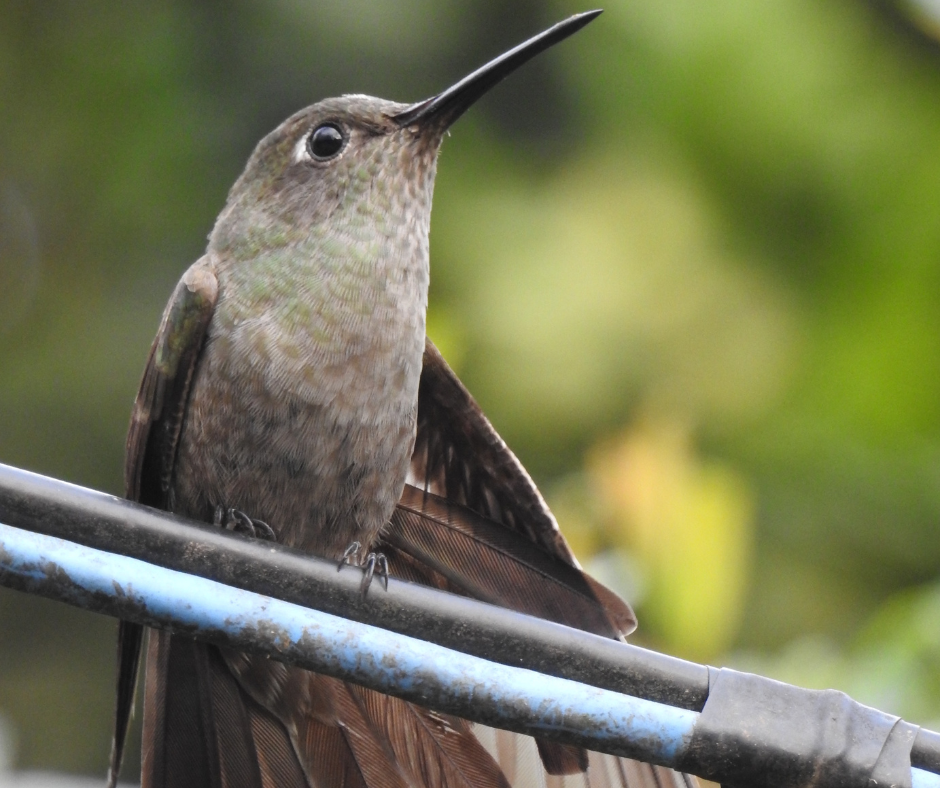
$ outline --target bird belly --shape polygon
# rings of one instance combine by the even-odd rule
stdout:
[[[375,358],[375,353],[351,355],[343,363],[325,358],[294,368],[290,363],[252,352],[232,352],[231,339],[219,343],[210,337],[194,378],[179,445],[171,497],[174,511],[199,519],[210,519],[217,506],[236,508],[271,525],[281,542],[328,558],[338,558],[353,540],[368,548],[386,522],[401,494],[414,445],[417,392],[423,342],[407,342],[394,359]]]

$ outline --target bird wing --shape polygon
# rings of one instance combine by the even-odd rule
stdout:
[[[502,523],[483,516],[473,509],[407,484],[382,540],[446,578],[457,592],[480,600],[551,620],[607,637],[618,638],[633,630],[636,622],[631,610],[621,599],[563,558],[530,541],[524,534],[505,527]]]
[[[408,485],[381,539],[394,574],[612,638],[621,639],[636,627],[635,615],[626,602],[582,572],[545,501],[524,468],[503,441],[432,342],[427,340],[418,399],[417,432]],[[489,749],[513,785],[545,785],[545,779],[554,780],[588,771],[590,786],[660,786],[661,771],[674,776],[681,787],[694,778],[630,761],[501,731],[490,737],[500,745]],[[537,753],[542,767],[529,769],[528,777],[516,769],[522,755]]]
[[[634,630],[637,623],[631,607],[618,596],[583,573],[547,505],[529,475],[486,418],[482,410],[428,338],[419,388],[416,441],[407,485],[382,541],[446,578],[457,592],[619,640]]]
[[[218,287],[215,277],[204,260],[200,260],[186,272],[177,286],[164,312],[159,330],[151,348],[132,412],[125,453],[125,497],[161,509],[169,509],[167,497],[184,410],[193,373],[216,302]],[[116,715],[110,762],[109,785],[114,785],[121,765],[127,730],[133,706],[143,634],[141,625],[120,621],[118,636],[118,666]]]
[[[268,710],[251,700],[217,647],[165,632],[150,631],[144,697],[142,786],[155,788],[310,788],[285,726]],[[172,510],[170,491],[180,434],[192,382],[218,297],[218,283],[205,257],[186,271],[171,297],[152,346],[132,413],[125,454],[125,493],[128,498],[161,509]],[[117,706],[108,785],[113,788],[118,777],[135,690],[143,636],[143,627],[122,620],[119,625]]]
[[[453,504],[462,505],[519,534],[570,564],[577,566],[576,560],[558,528],[555,519],[531,478],[485,416],[478,405],[431,341],[427,338],[418,398],[417,433],[409,480],[416,486],[445,498]]]

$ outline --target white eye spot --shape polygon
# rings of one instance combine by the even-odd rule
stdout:
[[[307,135],[305,134],[296,142],[293,154],[293,162],[298,163],[311,160],[307,145]]]

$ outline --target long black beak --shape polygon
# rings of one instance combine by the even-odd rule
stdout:
[[[429,123],[440,124],[446,128],[456,121],[471,105],[509,74],[538,54],[575,33],[598,16],[602,10],[595,10],[575,15],[557,24],[496,58],[464,78],[440,94],[410,106],[390,118],[402,127]]]

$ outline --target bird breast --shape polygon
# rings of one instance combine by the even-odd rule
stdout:
[[[375,249],[326,259],[300,255],[273,255],[250,266],[219,269],[219,298],[194,380],[181,440],[175,486],[180,510],[198,517],[214,505],[232,506],[271,524],[284,542],[334,558],[355,538],[368,545],[387,520],[402,490],[414,442],[417,394],[423,356],[428,278],[426,245],[415,254],[383,255]]]

